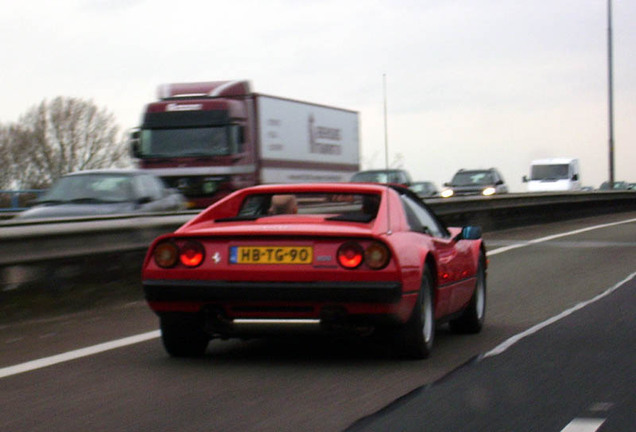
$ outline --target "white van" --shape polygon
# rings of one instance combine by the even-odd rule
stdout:
[[[530,167],[530,177],[523,176],[523,182],[527,184],[527,192],[573,191],[581,190],[581,184],[578,158],[552,158],[532,161]]]

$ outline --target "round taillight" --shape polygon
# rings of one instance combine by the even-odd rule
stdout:
[[[176,245],[170,242],[165,242],[159,244],[155,247],[153,255],[156,264],[160,267],[164,268],[168,268],[173,267],[177,263],[179,256],[178,249]]]
[[[389,263],[390,257],[390,253],[387,247],[383,243],[374,242],[367,247],[365,251],[364,259],[367,266],[374,270],[378,270],[383,268]]]
[[[203,262],[204,256],[204,250],[202,245],[195,242],[190,241],[181,245],[179,253],[179,259],[181,263],[187,267],[195,267],[199,265]]]
[[[358,267],[362,262],[364,257],[364,252],[362,248],[359,244],[350,242],[351,243],[346,243],[340,246],[338,250],[337,257],[339,264],[343,267],[347,269],[354,269]]]

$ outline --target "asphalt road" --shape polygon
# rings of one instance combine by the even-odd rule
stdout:
[[[360,426],[359,420],[383,415],[385,407],[423,387],[439,411],[459,409],[436,390],[442,386],[426,386],[446,377],[443,382],[453,382],[461,373],[448,374],[475,357],[488,352],[510,338],[606,291],[636,271],[636,213],[627,213],[486,234],[489,255],[487,323],[481,335],[455,336],[443,328],[438,331],[435,354],[425,361],[407,361],[397,358],[383,346],[360,340],[327,340],[319,338],[292,338],[277,340],[213,341],[205,358],[194,360],[177,360],[167,357],[157,336],[157,321],[141,300],[43,320],[24,321],[0,327],[0,399],[2,403],[0,431],[23,431],[148,430],[161,431],[284,431],[288,430],[337,431]],[[461,371],[505,361],[513,350],[461,367]],[[593,353],[600,363],[614,361],[602,347]],[[514,359],[529,366],[541,361],[528,355]],[[586,230],[591,227],[631,219],[633,221]],[[614,332],[599,330],[611,341],[615,337]],[[561,237],[555,235],[575,230],[581,232]],[[523,339],[523,345],[534,342],[535,336]],[[511,366],[499,365],[503,375]],[[619,315],[609,315],[607,321],[619,319]],[[613,402],[602,397],[598,402]]]
[[[382,410],[354,424],[347,432],[420,431],[434,432],[459,431],[564,431],[568,426],[578,431],[631,431],[636,429],[636,316],[636,274],[591,302],[585,302],[561,315],[557,320],[535,326],[519,339],[505,343],[459,368],[438,382],[415,390]]]

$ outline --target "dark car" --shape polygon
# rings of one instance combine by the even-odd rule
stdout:
[[[429,198],[438,196],[439,192],[437,188],[433,182],[427,181],[421,181],[417,182],[413,182],[409,187],[412,191],[416,193],[420,198]]]
[[[607,180],[601,184],[599,190],[632,190],[633,188],[630,183],[623,181],[615,181],[612,188],[610,188],[610,184]]]
[[[145,171],[130,169],[112,169],[110,170],[93,170],[76,172],[62,177],[45,193],[36,200],[33,207],[18,214],[16,218],[27,219],[63,217],[93,216],[142,212],[160,212],[181,210],[185,208],[185,199],[180,193],[166,187],[159,178]]]
[[[378,170],[372,170],[360,171],[354,174],[351,179],[350,182],[367,183],[385,183],[398,184],[406,186],[409,186],[412,182],[410,175],[408,172],[402,169],[380,169]]]
[[[440,195],[445,198],[456,196],[476,195],[487,196],[496,194],[507,193],[508,189],[504,181],[503,177],[496,168],[491,168],[487,169],[474,169],[470,170],[462,169],[455,174],[450,182],[444,184],[445,188]]]

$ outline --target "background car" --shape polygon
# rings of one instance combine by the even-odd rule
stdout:
[[[124,213],[177,211],[185,208],[185,201],[183,196],[174,190],[166,188],[162,181],[157,177],[141,170],[123,169],[114,169],[110,170],[92,170],[76,172],[62,177],[45,193],[36,200],[33,207],[18,214],[15,218],[26,219],[120,214]]]
[[[613,184],[613,188],[610,188],[610,182],[606,181],[600,185],[599,190],[631,190],[633,185],[625,181],[615,181]]]
[[[439,192],[437,188],[433,182],[427,181],[417,181],[419,182],[414,182],[410,184],[409,189],[416,193],[416,194],[422,198],[429,198],[438,196]]]
[[[389,337],[401,354],[411,358],[425,358],[432,350],[437,322],[449,322],[451,330],[463,333],[478,333],[484,324],[486,293],[486,261],[485,249],[479,227],[447,228],[420,198],[405,187],[355,183],[309,184],[256,186],[237,191],[207,209],[173,233],[161,236],[150,246],[143,265],[142,282],[146,300],[159,319],[164,347],[171,356],[202,356],[210,340],[216,338],[248,337],[302,330],[366,335],[375,334]],[[272,211],[272,204],[288,200],[292,195],[295,203],[294,211],[280,214]]]
[[[503,177],[496,168],[490,168],[488,169],[475,169],[471,170],[461,169],[455,174],[450,182],[444,184],[445,188],[441,191],[441,196],[445,198],[456,196],[477,195],[488,196],[496,194],[508,193],[508,188],[504,181]]]
[[[378,170],[373,170],[359,171],[353,175],[350,181],[353,182],[360,182],[365,183],[369,182],[374,183],[381,183],[398,184],[406,186],[409,186],[412,182],[410,174],[406,170],[400,169],[382,169]]]

